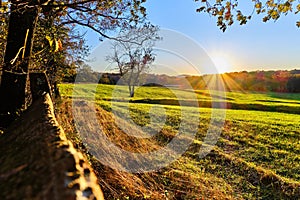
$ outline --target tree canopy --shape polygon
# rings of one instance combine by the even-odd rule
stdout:
[[[111,38],[109,32],[127,28],[143,22],[145,18],[145,8],[141,5],[145,0],[120,0],[116,1],[108,0],[99,1],[93,0],[65,0],[61,1],[47,0],[12,0],[10,1],[1,2],[1,26],[3,23],[8,28],[1,28],[0,46],[5,48],[5,52],[2,61],[0,93],[0,126],[7,126],[10,122],[16,118],[20,110],[26,108],[27,100],[30,93],[28,89],[28,74],[30,67],[39,68],[44,68],[48,74],[58,73],[57,66],[61,66],[72,54],[71,58],[76,57],[75,48],[80,55],[85,53],[84,39],[75,32],[77,25],[89,28],[97,32],[103,38]],[[7,26],[7,18],[9,22]],[[59,52],[58,50],[64,50]]]
[[[278,1],[270,0],[252,0],[253,8],[252,12],[248,14],[244,14],[243,10],[241,10],[239,4],[242,1],[238,0],[194,0],[201,3],[200,7],[195,12],[205,12],[212,16],[217,17],[217,26],[223,31],[224,31],[236,21],[241,25],[245,24],[251,19],[254,14],[258,14],[263,15],[262,21],[265,22],[272,20],[277,21],[282,15],[286,15],[290,13],[298,14],[300,11],[300,2],[295,0],[276,0]],[[300,20],[296,22],[297,27],[300,27]]]

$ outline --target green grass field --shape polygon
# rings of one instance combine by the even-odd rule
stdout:
[[[58,108],[60,122],[65,129],[70,139],[88,155],[99,177],[101,186],[108,199],[202,199],[300,199],[300,94],[266,93],[227,92],[223,94],[216,91],[195,91],[175,90],[159,87],[141,87],[137,89],[135,97],[130,99],[126,86],[96,85],[88,84],[76,85],[76,91],[73,92],[73,84],[61,84],[60,89],[63,99],[61,104]],[[197,132],[188,150],[178,159],[169,165],[155,172],[132,174],[115,171],[104,166],[87,152],[76,132],[72,119],[71,99],[79,100],[84,99],[96,104],[98,120],[111,140],[123,148],[137,152],[154,150],[163,147],[176,135],[182,122],[199,119],[198,130],[193,130],[187,125],[186,131]],[[137,140],[127,136],[115,123],[111,113],[112,109],[120,113],[126,113],[128,100],[129,103],[130,116],[136,124],[155,129],[156,123],[150,124],[149,110],[155,105],[159,104],[164,108],[156,111],[156,117],[160,119],[166,114],[166,120],[160,133],[148,140],[144,139]],[[212,151],[202,159],[198,156],[204,138],[210,125],[212,113],[219,108],[211,109],[212,101],[227,103],[226,115],[220,136]],[[88,120],[88,113],[83,110],[82,114],[84,119]],[[116,101],[112,108],[111,99]],[[186,113],[183,120],[182,113]]]

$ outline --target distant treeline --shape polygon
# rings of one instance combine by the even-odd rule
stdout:
[[[186,88],[191,87],[195,89],[207,89],[207,84],[211,81],[215,81],[216,77],[223,80],[226,91],[258,91],[265,92],[269,91],[276,92],[300,92],[300,70],[278,70],[276,71],[253,71],[249,72],[245,71],[228,73],[225,73],[218,76],[214,75],[193,76],[189,75],[173,76],[162,74],[144,74],[141,80],[140,85],[159,85],[176,87],[181,88]],[[126,83],[122,80],[120,75],[116,73],[103,73],[95,72],[90,70],[88,71],[78,72],[77,76],[65,77],[64,82],[74,82],[76,78],[76,82],[87,82],[107,84],[118,84],[125,85]]]
[[[222,78],[226,91],[242,91],[240,90],[248,91],[252,91],[269,92],[267,91],[276,92],[300,92],[300,70],[293,70],[289,71],[285,70],[279,70],[275,71],[255,71],[247,72],[247,71],[227,73],[221,74],[219,78]],[[202,89],[206,88],[206,83],[213,79],[213,75],[205,75],[200,77],[196,76],[191,76],[187,78],[191,84],[195,89]]]

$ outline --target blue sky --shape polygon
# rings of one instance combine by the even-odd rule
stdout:
[[[192,39],[200,45],[206,52],[210,58],[214,61],[216,65],[222,65],[221,70],[223,72],[227,71],[258,70],[283,69],[291,69],[300,68],[300,31],[295,24],[297,20],[300,20],[299,15],[290,14],[287,16],[283,16],[276,22],[271,22],[263,23],[260,16],[255,15],[246,25],[241,26],[236,23],[232,26],[224,33],[216,26],[215,18],[211,17],[205,13],[196,13],[195,10],[200,4],[191,0],[148,0],[145,5],[147,9],[148,18],[153,24],[157,25],[163,29],[170,29],[178,32]],[[88,34],[87,38],[90,44],[95,48],[99,43],[96,34]],[[252,1],[248,0],[249,3],[243,2],[241,9],[247,12],[251,12]]]

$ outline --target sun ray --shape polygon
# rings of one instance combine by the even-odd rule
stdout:
[[[244,89],[233,79],[227,74],[225,73],[226,74],[222,74],[222,78],[225,85],[226,90],[229,91],[239,91],[245,93]]]

